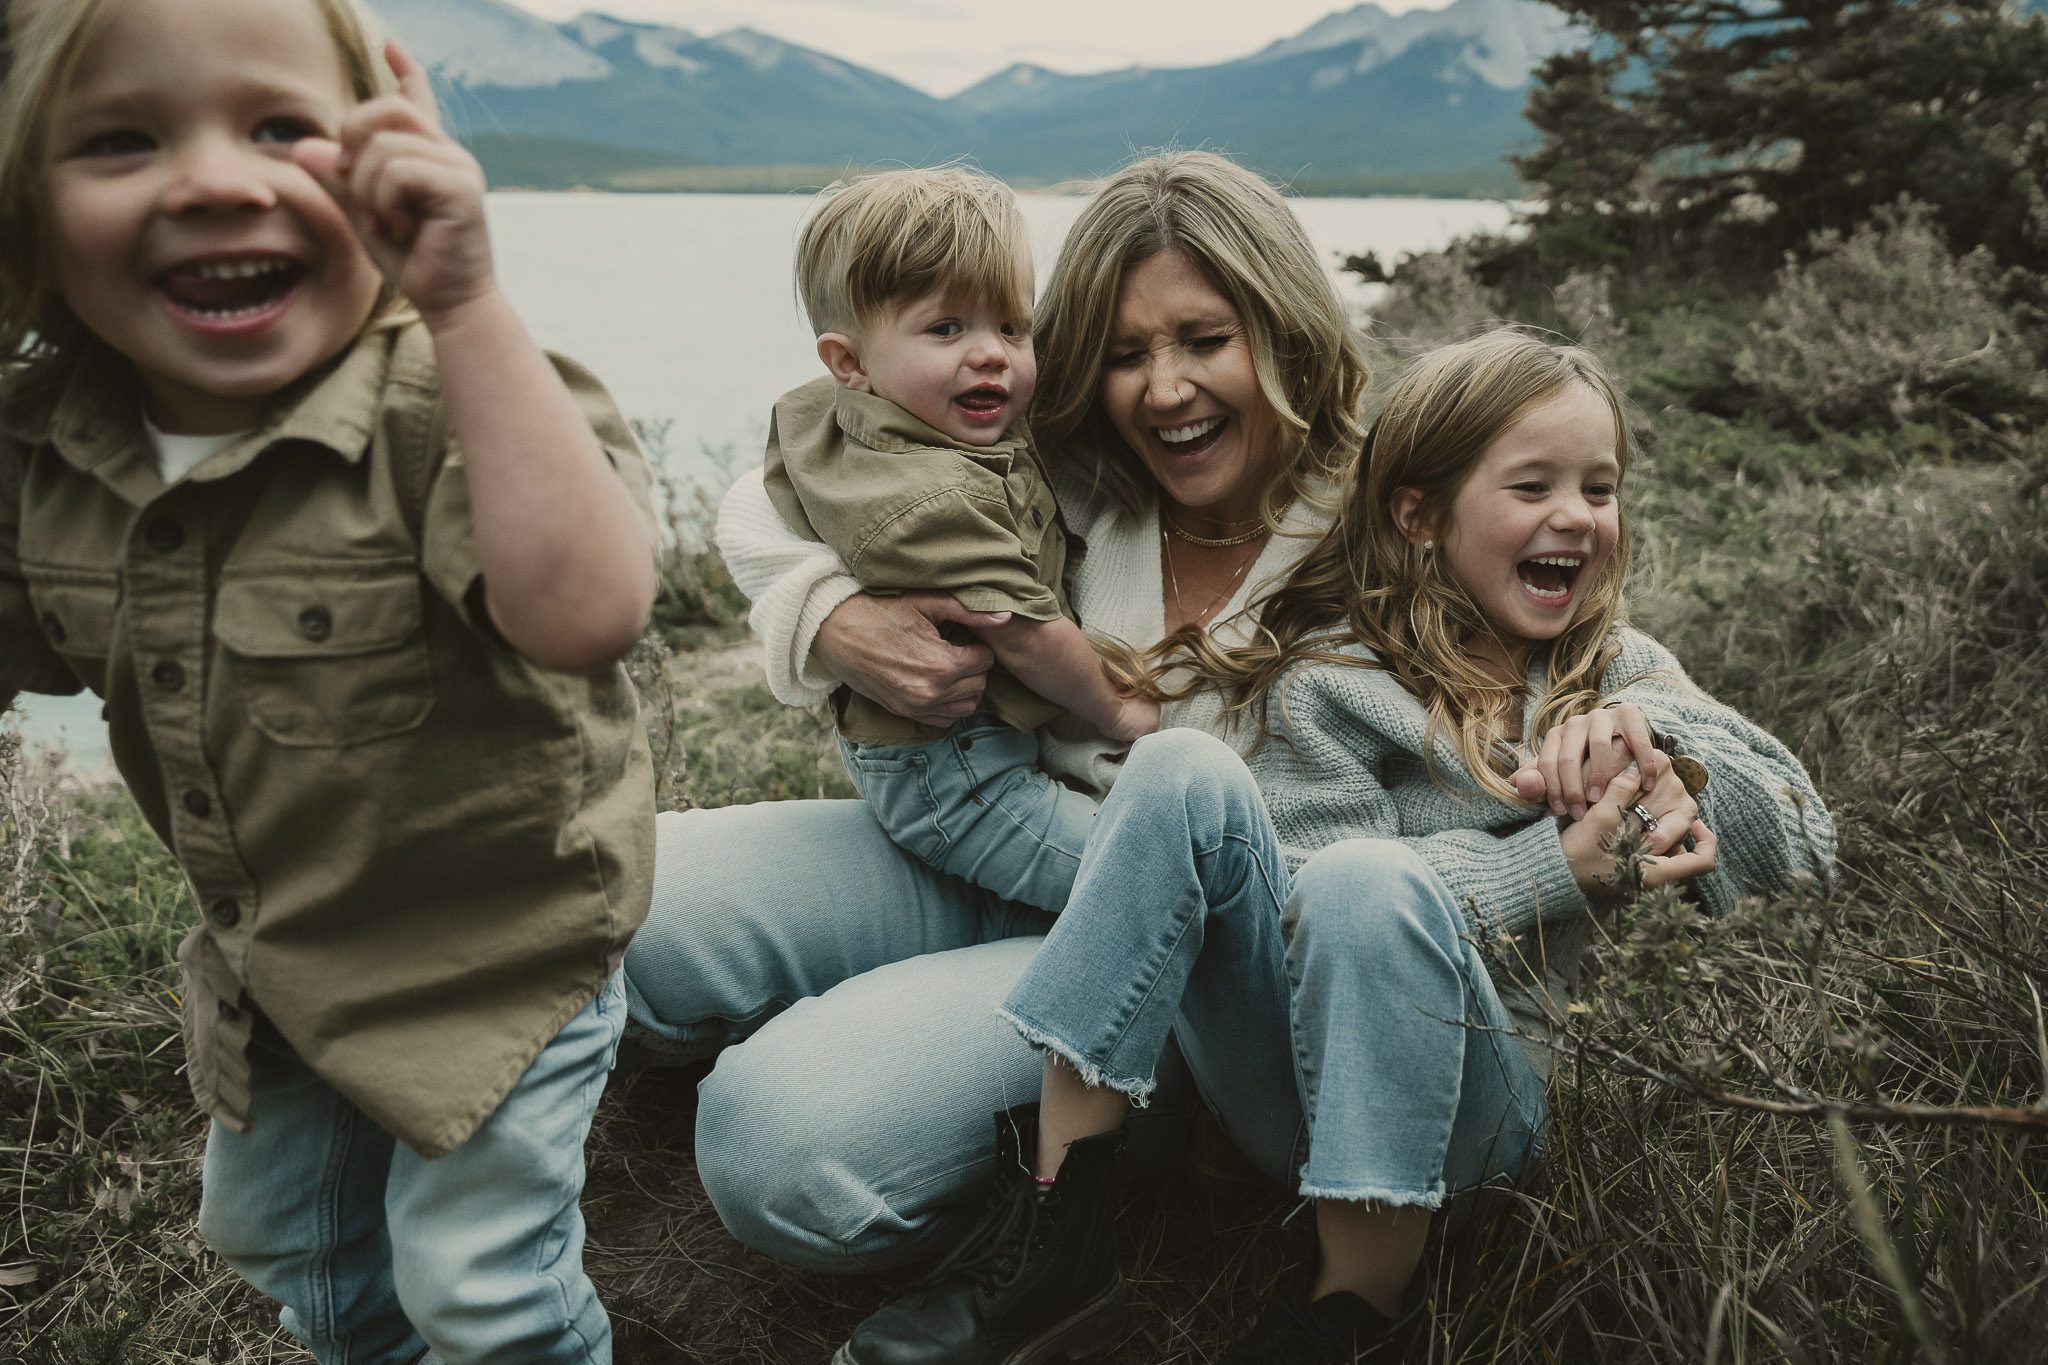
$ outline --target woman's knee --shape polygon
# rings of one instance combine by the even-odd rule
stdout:
[[[751,1041],[722,1053],[718,1064],[699,1087],[695,1148],[698,1176],[723,1225],[742,1244],[786,1263],[831,1273],[863,1269],[863,1248],[879,1217],[886,1224],[882,1201],[856,1168],[873,1128],[840,1110],[845,1097],[825,1090],[830,1078],[810,1068],[791,1068],[771,1050]]]

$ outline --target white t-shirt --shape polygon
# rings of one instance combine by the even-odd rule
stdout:
[[[246,435],[246,430],[221,434],[187,435],[166,433],[157,428],[145,415],[143,425],[155,451],[161,479],[167,486],[183,478],[194,466]]]

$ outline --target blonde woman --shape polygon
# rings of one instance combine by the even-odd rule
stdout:
[[[1037,1092],[1039,1057],[992,1013],[1054,920],[948,876],[893,844],[861,803],[809,801],[662,815],[654,906],[628,957],[629,1002],[638,1025],[678,1048],[708,1053],[735,1041],[700,1090],[696,1160],[725,1224],[745,1242],[790,1262],[837,1271],[905,1265],[957,1238],[996,1151],[988,1115]],[[1183,626],[1214,623],[1221,640],[1249,639],[1241,609],[1257,587],[1280,579],[1326,522],[1331,487],[1356,456],[1366,369],[1361,348],[1307,236],[1278,193],[1256,176],[1208,153],[1146,158],[1116,175],[1080,215],[1050,276],[1034,327],[1041,372],[1031,420],[1068,524],[1089,546],[1072,591],[1083,623],[1143,649]],[[753,599],[772,686],[785,702],[818,701],[843,683],[900,715],[948,725],[974,712],[991,656],[985,646],[947,644],[934,622],[982,622],[945,594],[868,597],[821,545],[792,538],[751,475],[728,498],[719,538],[737,579]],[[964,733],[959,762],[929,770],[953,803],[1033,737],[985,726]],[[1184,1071],[1172,1062],[1165,1095],[1134,1128],[1137,1157],[1160,1163],[1178,1154],[1193,1099]],[[1116,772],[1100,749],[1041,732],[1047,767],[1099,794]],[[1168,706],[1165,724],[1221,729],[1221,705],[1209,694]],[[1292,1108],[1292,1078],[1274,1074],[1272,1104]],[[910,1097],[947,1097],[942,1113]]]
[[[1829,869],[1833,831],[1802,768],[1782,744],[1692,687],[1672,655],[1620,622],[1627,540],[1618,502],[1630,441],[1615,387],[1587,353],[1506,330],[1432,354],[1404,375],[1369,438],[1365,463],[1333,526],[1260,609],[1261,633],[1243,645],[1186,635],[1196,677],[1258,734],[1249,761],[1210,735],[1179,729],[1139,740],[1101,812],[1067,907],[999,1013],[1045,1055],[1040,1102],[998,1117],[1003,1153],[986,1215],[937,1275],[872,1315],[834,1358],[837,1365],[1058,1360],[1113,1340],[1121,1301],[1110,1196],[1126,1112],[1151,1097],[1171,1028],[1209,1099],[1255,1162],[1316,1204],[1317,1252],[1224,1360],[1296,1365],[1391,1357],[1431,1213],[1452,1192],[1517,1176],[1543,1140],[1548,1025],[1563,1016],[1591,900],[1609,893],[1617,836],[1644,837],[1646,885],[1689,881],[1710,912]],[[1710,776],[1696,798],[1670,762],[1615,773],[1581,821],[1558,820],[1522,796],[1547,784],[1517,762],[1540,736],[1553,751],[1586,741],[1585,715],[1607,703],[1683,747]]]

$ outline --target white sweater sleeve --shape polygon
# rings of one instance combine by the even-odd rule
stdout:
[[[835,607],[861,589],[828,546],[799,536],[779,517],[766,493],[758,467],[739,476],[720,506],[716,532],[718,547],[735,584],[752,604],[748,621],[763,645],[766,679],[772,695],[786,704],[805,707],[826,699],[839,682],[810,658],[818,628]]]

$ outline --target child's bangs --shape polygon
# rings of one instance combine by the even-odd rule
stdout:
[[[855,253],[861,264],[851,273],[848,301],[854,316],[866,322],[915,300],[936,294],[948,299],[985,299],[1021,325],[1029,326],[1031,263],[1021,220],[1013,204],[997,201],[994,194],[935,193],[894,225],[886,249]]]

